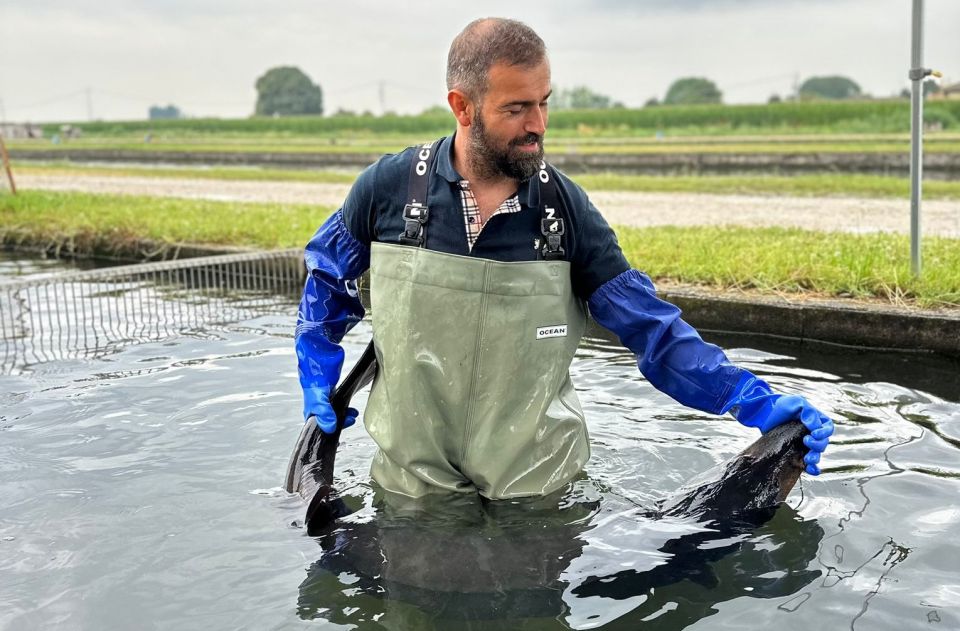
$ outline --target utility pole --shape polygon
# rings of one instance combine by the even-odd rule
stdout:
[[[921,242],[921,221],[923,130],[923,83],[926,77],[931,75],[939,77],[941,73],[923,67],[923,0],[913,0],[912,11],[912,33],[911,66],[908,76],[911,81],[911,142],[910,165],[911,199],[911,267],[914,277],[919,277],[922,269]]]

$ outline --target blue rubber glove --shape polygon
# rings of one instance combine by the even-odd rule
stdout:
[[[808,430],[809,434],[803,438],[804,444],[809,450],[804,459],[807,473],[811,475],[819,475],[820,471],[818,464],[834,430],[834,423],[802,397],[795,395],[783,395],[774,393],[767,383],[745,370],[743,375],[724,407],[723,412],[730,411],[739,422],[750,427],[758,427],[763,434],[777,426],[792,420],[800,420]]]
[[[312,395],[313,401],[309,402],[306,407],[312,411],[308,418],[314,420],[324,434],[333,434],[337,428],[337,418],[330,402],[330,388],[316,388],[305,392],[305,396]],[[346,413],[342,430],[355,424],[359,414],[357,409],[348,407]]]

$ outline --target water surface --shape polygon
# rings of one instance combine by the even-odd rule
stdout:
[[[734,359],[784,390],[802,393],[837,421],[837,433],[819,478],[805,477],[771,521],[752,529],[699,524],[692,520],[651,520],[644,511],[697,473],[737,453],[756,437],[755,430],[682,407],[654,390],[637,372],[633,357],[607,339],[592,336],[581,345],[572,373],[587,415],[593,453],[584,476],[561,494],[544,499],[489,503],[470,498],[409,504],[373,492],[367,470],[375,446],[359,425],[345,432],[338,462],[338,486],[358,511],[327,537],[312,539],[301,529],[303,504],[279,488],[300,424],[300,399],[292,341],[294,298],[287,298],[247,319],[189,326],[166,337],[113,345],[107,352],[24,365],[0,379],[0,629],[382,628],[387,629],[745,629],[953,629],[960,628],[960,547],[960,459],[960,401],[955,364],[927,357],[792,347],[738,337],[716,337]],[[358,357],[371,333],[364,321],[345,340],[348,364]]]

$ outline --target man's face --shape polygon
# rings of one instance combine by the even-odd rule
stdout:
[[[551,93],[549,64],[544,61],[535,66],[527,67],[496,64],[490,69],[487,90],[476,110],[470,130],[471,164],[480,177],[506,176],[518,180],[526,179],[536,173],[543,158],[543,139],[547,124],[547,100]]]

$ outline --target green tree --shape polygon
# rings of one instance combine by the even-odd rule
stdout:
[[[663,102],[668,105],[689,104],[718,104],[722,102],[722,93],[711,80],[699,77],[686,77],[674,81],[669,88]]]
[[[836,100],[856,98],[863,96],[860,86],[849,78],[842,76],[822,76],[809,78],[802,83],[799,89],[799,95],[801,99],[821,99]]]
[[[550,105],[552,109],[606,109],[623,105],[612,101],[611,97],[596,92],[585,86],[578,86],[568,89],[556,89],[550,99]]]
[[[183,118],[183,114],[179,108],[172,104],[165,106],[154,105],[149,108],[148,114],[150,120],[167,119],[178,119]]]
[[[443,105],[432,105],[421,112],[422,115],[435,115],[450,114],[451,110],[450,110],[449,106]]]
[[[923,96],[927,97],[933,94],[938,94],[941,90],[941,86],[934,81],[930,79],[923,82]],[[910,99],[912,95],[911,88],[903,88],[899,94],[900,98]]]
[[[255,111],[256,116],[281,116],[315,114],[319,115],[323,114],[323,97],[321,87],[313,83],[309,77],[298,68],[289,66],[273,67],[257,80],[255,86],[258,94]]]

